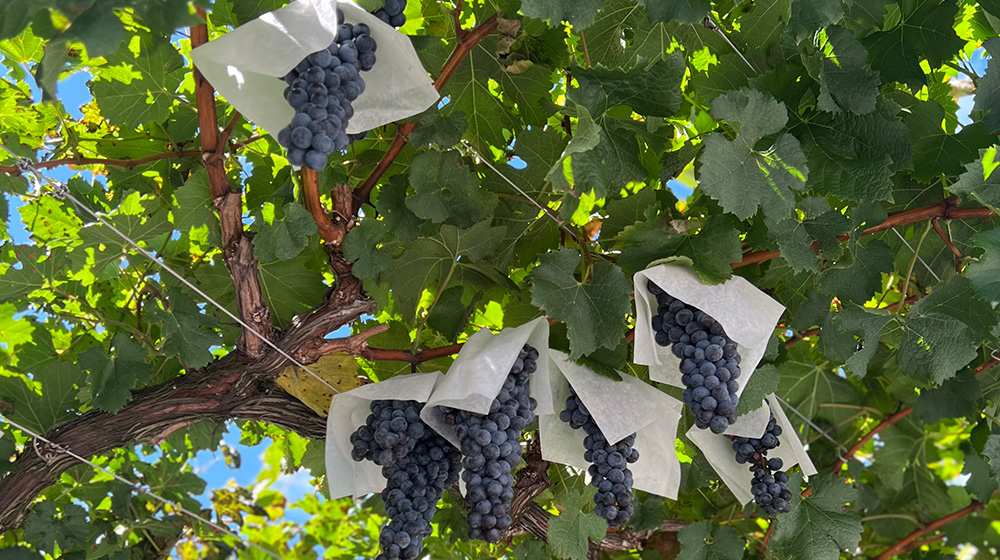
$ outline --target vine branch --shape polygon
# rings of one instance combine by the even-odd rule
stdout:
[[[402,150],[408,140],[408,135],[420,124],[413,122],[397,124],[397,133],[391,144],[371,173],[354,193],[353,208],[352,214],[356,214],[362,205],[370,201],[371,192]],[[440,74],[434,83],[435,88],[440,92],[453,74],[460,66],[466,57],[478,44],[495,30],[498,24],[497,16],[493,15],[477,27],[468,31],[457,45],[445,63]]]
[[[305,205],[317,224],[320,237],[324,242],[333,243],[337,238],[337,233],[323,207],[321,202],[318,184],[318,173],[307,168],[302,168],[301,174],[303,187],[303,196]]]
[[[874,560],[887,560],[902,552],[912,543],[928,532],[934,531],[943,526],[964,516],[982,509],[985,507],[985,503],[974,499],[968,506],[928,524],[914,531],[890,547],[881,554],[874,558]]]
[[[943,229],[939,222],[940,218],[933,218],[931,221],[935,231],[942,240],[947,248],[952,252],[956,259],[956,271],[961,273],[962,267],[963,256],[961,252],[955,245],[951,238]]]
[[[908,407],[895,413],[884,419],[865,435],[843,455],[844,456],[836,461],[832,468],[833,472],[838,472],[844,464],[848,461],[878,433],[906,417],[914,411],[913,407]],[[983,373],[995,365],[1000,362],[997,358],[991,357],[975,368],[974,373],[977,376]]]
[[[956,203],[960,202],[957,197],[952,196],[940,202],[920,208],[895,213],[882,223],[865,229],[860,235],[867,236],[896,227],[933,219],[955,219],[990,218],[997,217],[997,213],[988,208],[983,207],[969,208],[958,208]],[[732,269],[754,264],[758,264],[771,260],[780,256],[780,251],[764,250],[745,254],[740,262],[731,264]],[[842,235],[837,237],[840,241],[847,241],[851,236]],[[811,246],[814,250],[818,249],[818,243],[814,242]]]
[[[131,169],[140,165],[166,159],[178,159],[202,156],[202,151],[188,150],[187,151],[167,152],[134,159],[113,159],[76,156],[45,161],[35,163],[34,167],[38,169],[48,169],[68,165],[72,166],[99,165]],[[20,176],[21,172],[16,166],[0,166],[0,172],[13,176]]]
[[[207,174],[214,206],[219,215],[221,228],[223,260],[230,272],[236,295],[237,310],[242,320],[252,327],[254,332],[244,328],[237,345],[238,349],[253,358],[263,357],[267,346],[258,336],[271,339],[273,335],[270,310],[266,304],[259,280],[258,266],[250,239],[245,235],[242,217],[243,203],[242,192],[231,188],[225,169],[223,158],[216,156],[225,149],[224,141],[220,141],[215,104],[215,91],[197,68],[193,67],[198,112],[199,134],[203,163]],[[208,42],[207,24],[191,27],[191,44],[194,49]],[[226,130],[231,130],[239,118],[237,113]]]

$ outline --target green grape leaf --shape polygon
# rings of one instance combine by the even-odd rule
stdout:
[[[719,201],[724,209],[742,220],[750,217],[761,207],[768,216],[784,216],[790,214],[795,202],[794,191],[803,187],[807,177],[806,158],[797,139],[789,134],[779,135],[772,145],[763,150],[753,149],[757,142],[766,136],[779,132],[786,124],[788,116],[783,104],[756,90],[742,89],[717,98],[712,105],[712,115],[739,128],[733,142],[716,133],[705,138],[705,150],[701,158],[701,187],[706,194]]]
[[[550,518],[547,536],[548,546],[554,555],[559,558],[577,560],[584,560],[589,550],[589,541],[600,542],[605,536],[607,529],[606,521],[592,513],[583,513],[582,509],[588,500],[585,495],[575,491],[560,494],[562,508],[559,515]]]
[[[74,411],[78,405],[77,396],[80,387],[85,386],[86,374],[74,363],[61,360],[53,345],[52,337],[48,330],[36,326],[33,344],[21,346],[18,351],[18,360],[16,371],[22,375],[0,376],[0,401],[5,401],[12,406],[11,418],[32,430],[42,433],[57,422],[73,417]]]
[[[791,17],[788,23],[787,32],[797,39],[810,37],[815,31],[825,28],[840,21],[844,15],[841,3],[837,0],[793,0],[791,7]]]
[[[708,521],[703,521],[689,525],[682,530],[676,535],[681,548],[676,560],[739,560],[743,558],[745,547],[744,541],[732,527],[715,525]]]
[[[758,50],[765,51],[780,41],[785,27],[791,16],[791,8],[792,0],[757,0],[750,10],[745,11],[739,19],[740,29],[737,38],[736,44],[742,46],[747,50]]]
[[[30,27],[24,30],[20,35],[10,37],[10,39],[0,40],[0,53],[9,58],[20,63],[39,62],[43,54],[43,40],[35,35]],[[9,8],[8,18],[13,19],[12,15],[16,12],[16,8]],[[5,102],[14,102],[13,98],[5,98]],[[0,37],[4,36],[0,27]]]
[[[847,380],[835,374],[836,365],[822,359],[807,344],[799,343],[788,350],[786,358],[777,364],[780,375],[778,394],[801,413],[811,418],[825,418],[834,421],[850,417],[853,412],[841,410],[827,405],[834,403],[857,403],[860,395],[856,388]]]
[[[543,550],[543,543],[541,540],[532,539],[521,542],[513,548],[513,557],[517,560],[550,560],[550,556]]]
[[[966,171],[962,173],[958,180],[949,186],[948,190],[954,194],[971,196],[981,203],[990,207],[995,210],[1000,209],[1000,173],[994,173],[997,165],[996,158],[996,145],[987,149],[980,150],[980,159],[966,165]]]
[[[736,221],[731,216],[717,215],[709,219],[696,235],[686,237],[677,249],[677,253],[691,258],[694,269],[705,283],[714,284],[722,282],[733,276],[731,264],[739,262],[742,257],[742,246]]]
[[[911,113],[904,120],[913,144],[913,177],[919,181],[929,180],[942,174],[957,175],[963,173],[965,164],[974,161],[982,148],[990,146],[997,138],[980,123],[974,123],[964,127],[956,135],[942,129],[942,122],[945,118],[945,109],[935,101],[922,101],[907,97],[905,107]]]
[[[603,68],[575,69],[573,75],[580,87],[568,91],[569,100],[585,107],[594,118],[601,116],[610,109],[619,105],[626,105],[640,115],[666,117],[672,115],[679,109],[682,99],[680,88],[685,71],[684,57],[678,52],[649,67],[643,68],[637,67],[629,71],[613,70]]]
[[[33,506],[30,514],[25,521],[24,530],[24,539],[53,554],[56,543],[64,550],[72,549],[85,544],[89,531],[89,526],[86,510],[77,504],[69,503],[57,510],[56,504],[50,501],[42,501]]]
[[[983,122],[990,132],[997,132],[1000,128],[1000,111],[997,106],[1000,102],[1000,62],[994,64],[996,57],[1000,55],[1000,38],[994,37],[984,42],[984,46],[990,56],[984,75],[978,79],[976,84],[974,105],[973,110],[986,112]]]
[[[933,69],[952,57],[954,52],[961,48],[962,42],[955,32],[953,25],[958,8],[955,2],[932,0],[924,0],[910,4],[908,9],[904,10],[899,24],[889,29],[873,33],[862,41],[871,54],[872,67],[881,74],[883,81],[899,81],[917,89],[926,83],[926,77],[920,66],[920,59],[926,58]]]
[[[970,282],[977,295],[995,306],[1000,300],[1000,227],[980,232],[974,235],[972,239],[974,245],[985,250],[976,262],[969,265],[964,275]]]
[[[849,228],[849,220],[839,212],[830,208],[825,198],[809,198],[802,201],[800,210],[802,214],[784,218],[778,221],[767,220],[769,234],[776,238],[782,256],[795,271],[808,270],[814,272],[820,272],[818,259],[821,255],[824,259],[831,260],[838,258],[842,252],[842,246],[837,236],[846,233]],[[815,240],[820,256],[813,250],[812,245]]]
[[[800,498],[796,489],[800,487],[801,474],[794,475],[787,485],[792,491],[791,512],[779,518],[771,543],[783,558],[808,558],[816,560],[835,560],[840,558],[840,550],[854,550],[860,542],[862,527],[860,514],[844,506],[857,500],[857,490],[835,474],[824,473],[808,479],[813,491],[809,498]]]
[[[396,238],[406,240],[415,239],[420,233],[420,226],[425,222],[406,206],[408,184],[404,175],[395,175],[386,183],[381,186],[376,204],[376,208],[381,216],[387,230],[392,232]]]
[[[966,369],[959,373],[936,388],[922,390],[913,406],[915,413],[928,425],[936,423],[946,418],[978,417],[978,410],[977,401],[982,395],[982,388],[977,378],[971,370]]]
[[[87,378],[91,396],[91,405],[101,410],[114,413],[121,409],[131,398],[131,389],[138,384],[147,384],[153,372],[145,362],[147,350],[123,332],[119,332],[112,340],[110,352],[99,346],[92,347],[80,355],[79,362],[81,367],[91,373]]]
[[[419,146],[433,144],[445,148],[458,144],[468,127],[468,118],[462,111],[444,115],[434,106],[422,115],[418,115],[420,126],[410,133],[409,140],[412,145]]]
[[[859,245],[855,252],[853,262],[849,261],[826,270],[820,277],[820,282],[823,293],[838,297],[841,301],[862,304],[881,288],[881,274],[892,271],[893,265],[893,254],[889,246],[880,241],[874,241],[864,245]]]
[[[858,202],[874,202],[893,199],[892,173],[911,166],[911,142],[904,124],[894,118],[899,108],[885,102],[879,104],[875,111],[862,115],[844,113],[833,115],[818,115],[805,126],[796,129],[808,157],[809,176],[807,186],[820,193]]]
[[[91,82],[91,90],[102,115],[111,123],[129,130],[149,122],[163,122],[170,114],[170,108],[184,71],[182,58],[171,45],[157,44],[153,45],[151,40],[139,41],[139,54],[135,57],[128,43],[124,44],[115,55],[109,56],[109,65],[125,65],[140,73],[140,78],[129,74],[125,80],[115,79],[98,74],[102,78]]]
[[[646,8],[646,12],[649,20],[663,22],[676,21],[681,23],[694,24],[699,23],[708,15],[711,8],[711,0],[640,0],[639,3]]]
[[[345,238],[343,245],[344,257],[353,262],[352,274],[362,279],[373,279],[392,264],[392,257],[378,250],[378,245],[387,240],[389,227],[385,221],[369,220],[362,220],[360,224],[352,229]]]
[[[211,362],[213,358],[210,348],[221,343],[221,338],[217,330],[218,324],[212,317],[201,312],[193,298],[175,288],[168,291],[168,301],[144,306],[144,310],[151,320],[159,324],[162,331],[163,339],[160,344],[163,351],[168,355],[175,356],[188,367],[201,367]]]
[[[315,220],[307,209],[299,204],[294,202],[285,205],[283,218],[274,220],[273,224],[262,224],[259,232],[253,239],[255,253],[260,263],[270,263],[278,261],[286,261],[299,255],[310,243],[312,236],[316,235],[318,228]]]
[[[835,356],[839,359],[845,359],[845,369],[854,376],[861,378],[866,377],[868,364],[875,355],[884,327],[892,321],[892,316],[884,311],[873,310],[849,302],[832,316],[832,324],[824,329],[821,339],[825,354]],[[829,351],[835,344],[847,349],[847,357]]]
[[[530,273],[532,304],[545,310],[547,317],[567,323],[570,342],[570,357],[574,359],[593,352],[599,348],[615,349],[624,337],[624,332],[619,326],[622,318],[630,312],[632,285],[619,267],[605,261],[598,261],[593,264],[593,278],[586,282],[578,281],[574,274],[580,262],[580,253],[574,249],[565,248],[541,256],[537,267]]]
[[[418,217],[438,223],[447,223],[463,228],[470,227],[491,215],[498,202],[496,195],[481,188],[477,177],[465,165],[459,153],[455,151],[442,152],[430,151],[419,154],[413,158],[410,169],[410,182],[417,193],[406,198],[406,206]]]
[[[203,168],[197,168],[182,186],[174,191],[175,204],[171,209],[174,229],[184,234],[206,225],[214,232],[216,221],[212,208],[212,196],[207,174]]]
[[[897,359],[904,372],[919,381],[941,383],[954,376],[956,372],[976,357],[978,348],[996,324],[996,317],[985,302],[974,294],[967,279],[957,275],[946,284],[940,285],[928,296],[915,303],[901,323],[903,332]]]
[[[444,290],[451,284],[481,287],[505,285],[505,280],[487,260],[503,238],[503,227],[490,227],[487,222],[481,222],[471,228],[462,230],[450,225],[443,226],[438,234],[431,237],[423,237],[411,242],[395,241],[388,244],[390,253],[403,252],[380,277],[392,287],[393,299],[401,315],[408,320],[415,317],[422,294],[425,289],[433,293]]]
[[[966,485],[966,489],[980,500],[989,500],[994,492],[998,490],[998,481],[993,476],[993,471],[989,462],[977,453],[972,445],[968,443],[963,443],[962,448],[964,455],[962,474],[969,475]]]
[[[552,166],[544,179],[550,181],[558,190],[569,190],[571,186],[565,173],[566,160],[575,161],[573,158],[596,148],[602,141],[602,130],[594,121],[585,108],[581,108],[578,119],[577,127],[572,138],[566,146],[560,157]]]
[[[261,285],[264,298],[279,324],[288,326],[295,315],[308,312],[323,301],[326,286],[323,282],[323,272],[328,266],[325,253],[318,247],[313,250],[304,251],[294,259],[260,265],[260,273]]]
[[[657,205],[654,189],[644,188],[637,192],[621,199],[608,200],[605,204],[605,210],[608,216],[602,221],[601,234],[601,240],[613,239],[629,226],[645,220],[645,214],[648,209],[655,209]]]
[[[765,398],[778,390],[780,376],[777,369],[772,364],[764,364],[756,368],[740,396],[740,401],[736,411],[737,415],[742,415],[760,408]]]
[[[858,114],[865,114],[875,110],[878,93],[879,79],[870,69],[867,64],[868,56],[865,49],[852,33],[840,27],[831,27],[826,30],[832,49],[832,57],[822,57],[822,66],[820,82],[821,90],[816,104],[820,110],[834,112],[846,111]],[[813,5],[813,2],[799,0],[793,6],[793,11],[797,5]],[[833,2],[839,10],[839,2]]]
[[[521,12],[526,16],[548,22],[552,26],[556,26],[565,21],[576,28],[585,28],[594,22],[595,16],[604,6],[604,0],[585,0],[581,2],[572,0],[521,0]]]
[[[475,300],[469,305],[462,304],[462,296],[465,290],[460,286],[451,286],[444,291],[436,304],[427,317],[427,325],[440,333],[448,340],[454,342],[465,328],[474,309],[476,301]]]
[[[625,187],[630,181],[638,181],[644,178],[646,173],[640,162],[640,151],[636,136],[637,131],[634,122],[629,119],[613,119],[605,117],[601,119],[602,128],[598,129],[600,141],[595,148],[579,153],[572,157],[571,162],[573,185],[577,192],[587,193],[593,190],[595,198],[604,198],[615,188]]]

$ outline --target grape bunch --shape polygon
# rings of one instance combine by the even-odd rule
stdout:
[[[513,471],[520,462],[522,451],[520,444],[521,434],[534,420],[535,400],[530,397],[528,378],[537,368],[538,350],[526,344],[519,353],[499,393],[493,401],[487,416],[463,410],[445,410],[445,420],[457,425],[457,434],[461,442],[464,469],[462,477],[466,484],[465,504],[468,508],[467,521],[470,528],[469,537],[494,543],[500,541],[500,532],[509,528],[513,521],[508,513],[513,496]]]
[[[396,28],[403,26],[406,22],[406,18],[404,12],[407,3],[406,0],[385,0],[384,7],[374,12],[374,15],[384,22]]]
[[[284,91],[284,98],[296,112],[290,124],[280,131],[277,138],[279,144],[286,148],[289,163],[299,166],[304,165],[317,172],[326,167],[328,156],[345,149],[351,142],[365,135],[348,135],[346,131],[350,118],[355,114],[352,104],[365,90],[365,83],[359,73],[374,68],[377,46],[366,24],[339,24],[337,38],[328,48],[311,54],[282,78],[288,85]],[[343,12],[338,10],[339,21],[343,21]]]
[[[751,489],[755,502],[770,516],[790,512],[790,505],[791,491],[785,488],[789,478],[786,472],[782,471],[783,461],[779,458],[767,458],[767,453],[780,445],[781,426],[777,424],[776,419],[771,415],[765,433],[759,438],[734,437],[732,447],[736,455],[737,462],[741,464],[749,463],[754,474]]]
[[[609,444],[605,437],[582,401],[571,387],[571,395],[567,399],[565,409],[560,412],[560,419],[570,424],[573,429],[583,428],[587,434],[584,440],[585,453],[583,458],[592,464],[587,468],[591,476],[591,485],[599,489],[594,498],[597,515],[605,519],[611,527],[620,527],[627,523],[634,511],[632,490],[633,476],[628,464],[636,462],[639,457],[638,450],[634,449],[636,434],[632,434],[614,444]]]
[[[438,434],[426,426],[418,416],[424,404],[413,401],[382,400],[371,402],[371,413],[366,422],[351,435],[352,457],[357,461],[368,459],[381,466],[387,483],[382,496],[390,521],[381,531],[379,540],[383,552],[375,560],[413,560],[421,555],[423,539],[432,533],[430,522],[445,490],[457,482],[461,466],[461,453]]]
[[[671,350],[680,360],[681,381],[686,387],[682,393],[682,399],[694,415],[696,426],[701,429],[710,428],[713,433],[720,434],[736,421],[736,408],[740,402],[737,396],[740,358],[736,343],[727,336],[721,324],[709,315],[671,296],[650,280],[646,288],[657,298],[658,308],[651,321],[656,343],[662,346],[672,345]]]

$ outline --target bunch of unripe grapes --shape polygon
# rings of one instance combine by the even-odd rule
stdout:
[[[702,429],[710,428],[713,433],[720,434],[736,421],[736,408],[739,402],[738,394],[741,358],[737,349],[737,343],[728,337],[721,324],[709,315],[671,296],[650,280],[647,285],[648,291],[657,298],[657,311],[651,321],[655,342],[662,346],[670,346],[674,355],[680,359],[681,380],[685,387],[681,398],[695,416],[695,425]]]
[[[464,470],[461,476],[466,484],[465,503],[468,509],[469,537],[493,543],[499,542],[502,532],[513,524],[509,512],[513,496],[513,471],[520,463],[522,452],[520,441],[522,433],[534,420],[535,401],[530,395],[528,378],[537,369],[538,350],[526,344],[519,353],[499,393],[493,400],[488,414],[483,415],[463,410],[444,410],[445,420],[455,425],[461,444]]]
[[[628,465],[637,461],[639,457],[638,450],[634,449],[636,434],[632,434],[614,444],[609,444],[607,440],[584,404],[571,387],[571,395],[567,398],[565,410],[560,412],[560,419],[570,424],[573,429],[583,428],[587,435],[584,440],[585,453],[583,458],[590,463],[588,471],[591,476],[591,485],[598,489],[593,499],[596,505],[595,513],[606,520],[610,527],[617,528],[626,524],[634,512],[632,487],[633,483],[633,475]]]
[[[457,482],[461,466],[461,453],[441,436],[426,426],[419,416],[424,404],[413,401],[391,400],[380,400],[371,402],[371,413],[364,424],[351,435],[352,457],[355,461],[370,460],[381,466],[387,484],[382,496],[390,521],[380,532],[379,541],[383,551],[375,560],[413,560],[422,554],[422,541],[433,532],[430,523],[445,490]]]
[[[406,17],[403,13],[407,4],[406,0],[385,0],[384,7],[374,12],[374,15],[384,22],[394,27],[398,28],[404,25],[406,21]]]
[[[288,85],[284,92],[285,99],[296,112],[290,124],[279,132],[277,140],[286,149],[289,163],[299,166],[304,165],[317,172],[325,168],[328,156],[345,149],[354,139],[363,138],[366,134],[350,135],[346,133],[350,118],[354,115],[353,101],[365,91],[365,83],[359,73],[374,68],[377,46],[368,26],[362,23],[357,25],[343,24],[339,25],[336,39],[328,48],[311,54],[290,71],[283,79]],[[339,21],[343,21],[343,12],[338,10]]]
[[[776,420],[772,414],[764,433],[760,438],[733,437],[732,447],[736,455],[737,462],[741,464],[749,464],[754,476],[751,488],[755,503],[771,516],[790,511],[791,492],[786,486],[789,479],[788,474],[781,470],[784,462],[779,458],[767,458],[767,453],[780,445],[781,426],[777,424]]]

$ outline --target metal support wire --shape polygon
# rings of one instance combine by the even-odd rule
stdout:
[[[0,414],[0,420],[33,437],[35,442],[41,441],[47,444],[55,451],[69,456],[78,461],[104,473],[118,481],[128,485],[132,490],[148,496],[181,513],[199,521],[220,532],[235,538],[244,543],[247,547],[255,549],[277,560],[282,560],[282,557],[275,553],[245,539],[238,533],[229,528],[214,522],[197,513],[192,511],[177,503],[171,501],[145,488],[137,482],[133,482],[99,465],[63,446],[55,443],[41,435]],[[45,458],[36,447],[36,452],[41,458]]]
[[[892,230],[900,239],[906,246],[915,255],[918,260],[939,283],[942,280],[907,241],[897,230],[896,228],[892,228]]]
[[[154,262],[188,288],[192,290],[206,301],[259,339],[293,364],[308,373],[337,394],[341,392],[332,385],[268,339],[260,334],[250,325],[220,304],[188,280],[168,266],[160,259],[143,248],[105,219],[78,200],[70,191],[67,185],[47,177],[38,172],[33,163],[28,158],[20,158],[17,163],[18,168],[27,176],[34,186],[36,193],[41,194],[42,186],[39,177],[45,180],[52,190],[52,195],[59,199],[69,200],[78,210],[82,210],[104,225],[143,255]]]
[[[778,395],[775,395],[780,402],[786,407],[792,411],[808,425],[823,437],[831,442],[840,450],[847,451],[847,448],[841,444],[824,430],[815,424],[807,417]]]
[[[488,160],[481,155],[466,141],[461,141],[462,146],[470,152],[485,165],[494,172],[502,179],[533,204],[544,214],[554,221],[575,240],[578,234],[574,232],[565,225],[565,223],[549,213],[551,209],[544,206],[529,195]]]

